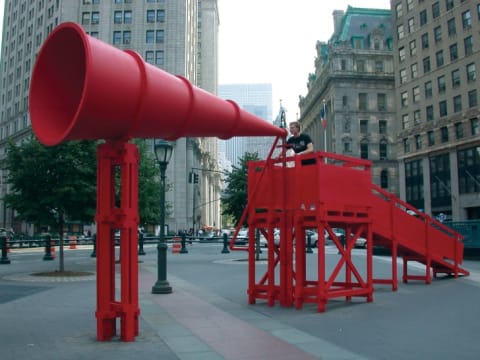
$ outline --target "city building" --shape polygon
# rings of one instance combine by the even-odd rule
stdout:
[[[28,108],[28,97],[30,78],[36,56],[49,33],[59,24],[68,21],[79,23],[89,35],[122,49],[131,49],[140,54],[145,61],[173,74],[186,77],[194,85],[215,94],[217,89],[217,40],[219,20],[217,0],[189,0],[183,1],[145,0],[137,1],[125,0],[5,0],[0,77],[0,162],[5,158],[5,148],[7,141],[20,142],[31,134],[31,129]],[[176,232],[201,224],[220,227],[220,176],[213,172],[199,171],[199,182],[193,185],[187,181],[192,168],[214,170],[218,168],[216,138],[181,138],[174,142],[174,153],[167,171],[167,182],[173,186],[166,196],[171,210],[166,219],[170,231]],[[4,228],[13,227],[20,232],[34,231],[25,224],[15,224],[12,211],[3,204],[0,208],[0,223]],[[0,200],[8,190],[5,170],[1,168]],[[196,202],[200,206],[191,206],[194,198]],[[154,140],[148,140],[152,145]]]
[[[219,97],[235,101],[241,108],[267,121],[272,122],[272,84],[220,84],[218,91]],[[265,159],[272,146],[274,139],[273,137],[235,137],[228,140],[220,141],[219,148],[225,155],[232,165],[239,166],[239,160],[246,152],[253,153],[257,152],[261,159]]]
[[[480,8],[478,1],[452,0],[424,1],[402,0],[391,0],[391,7],[393,15],[395,80],[396,86],[397,142],[401,197],[414,206],[424,210],[427,214],[454,221],[480,218],[480,138],[477,67],[480,44],[479,24]]]
[[[327,43],[317,42],[316,47],[315,72],[308,75],[307,96],[301,96],[299,104],[301,114],[299,119],[303,131],[311,136],[315,149],[372,160],[372,181],[387,191],[398,194],[398,170],[395,145],[396,119],[394,98],[395,94],[391,10],[354,8],[349,6],[346,11],[336,9],[333,13],[334,26],[333,34]]]

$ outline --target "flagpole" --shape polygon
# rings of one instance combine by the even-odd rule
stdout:
[[[327,152],[327,120],[326,105],[326,101],[324,98],[322,102],[323,104],[322,115],[322,125],[324,132],[324,151]],[[325,157],[324,159],[326,163],[327,162],[327,158]]]

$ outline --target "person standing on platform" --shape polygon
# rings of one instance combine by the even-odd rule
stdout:
[[[292,149],[295,153],[297,155],[312,153],[314,152],[314,146],[312,141],[309,135],[301,132],[300,122],[296,121],[289,124],[289,128],[291,135],[287,141],[287,148]],[[303,165],[310,164],[314,164],[316,159],[306,159],[301,161]]]

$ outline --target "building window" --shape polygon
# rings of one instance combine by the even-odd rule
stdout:
[[[414,4],[413,3],[414,0],[407,0],[407,11],[410,12],[413,8]]]
[[[428,33],[424,33],[424,35],[423,33],[421,37],[422,45],[422,49],[427,49],[429,46],[429,40]]]
[[[403,17],[403,10],[402,3],[398,3],[395,7],[395,11],[397,19],[399,19]]]
[[[403,24],[398,26],[397,27],[397,36],[398,40],[399,40],[403,39],[405,34],[404,31],[404,26]]]
[[[367,94],[365,93],[359,93],[358,97],[359,103],[359,110],[364,111],[368,110],[367,109]]]
[[[433,92],[432,87],[432,82],[430,81],[426,81],[424,85],[424,90],[425,98],[427,99],[432,97]]]
[[[408,92],[406,91],[401,93],[401,106],[403,107],[407,107],[408,105]]]
[[[420,100],[420,90],[419,86],[417,86],[412,89],[413,97],[413,103],[418,103]]]
[[[147,20],[146,18],[147,23],[154,23],[155,21],[155,10],[147,10]]]
[[[126,44],[127,45],[131,43],[131,31],[124,31],[123,34],[123,44]]]
[[[368,134],[368,120],[360,120],[360,133],[363,134]]]
[[[402,114],[402,129],[404,130],[409,128],[409,118],[408,114],[404,114],[403,116]]]
[[[418,74],[418,68],[417,63],[415,63],[411,65],[411,78],[413,79],[417,78]]]
[[[387,132],[387,121],[383,120],[380,120],[379,123],[379,134],[386,134]]]
[[[163,43],[164,41],[164,30],[156,30],[156,43]]]
[[[468,10],[462,13],[462,21],[463,29],[470,29],[471,27],[471,15],[470,10]]]
[[[459,190],[460,194],[469,193],[480,193],[480,147],[476,146],[467,149],[459,150],[457,154],[458,164]]]
[[[479,121],[478,118],[474,118],[470,119],[471,128],[471,132],[472,136],[479,135],[480,133],[479,125]]]
[[[399,48],[399,61],[402,62],[405,60],[405,56],[406,56],[405,52],[405,48],[404,47],[400,47],[402,48]]]
[[[348,97],[344,95],[343,97],[342,95],[342,106],[344,106],[344,107],[348,105]]]
[[[440,50],[436,52],[436,61],[437,67],[440,67],[444,65],[444,61],[443,50]]]
[[[114,14],[114,24],[121,24],[122,22],[123,15],[122,11],[115,11]]]
[[[455,133],[456,139],[462,139],[464,137],[464,133],[463,124],[462,122],[458,122],[454,124],[455,129]]]
[[[454,0],[445,0],[446,4],[446,9],[447,11],[452,9],[454,6]]]
[[[384,65],[383,61],[375,61],[375,71],[376,73],[380,73],[384,72]]]
[[[405,69],[401,69],[400,72],[400,83],[402,84],[406,82],[407,80],[407,74]]]
[[[379,146],[379,150],[380,160],[386,160],[387,158],[387,142],[385,140],[381,140]]]
[[[121,31],[114,31],[113,34],[113,45],[120,45],[122,40]]]
[[[440,128],[441,138],[441,142],[444,143],[448,142],[449,141],[448,128],[445,126]]]
[[[416,45],[416,40],[413,40],[409,42],[410,55],[413,56],[415,56],[417,52]]]
[[[82,25],[89,25],[90,23],[90,12],[83,12],[82,15]]]
[[[416,134],[418,135],[415,135],[415,144],[416,150],[420,150],[422,147],[422,138],[420,134]]]
[[[426,10],[422,10],[420,13],[420,26],[424,26],[427,22],[428,21],[427,16],[427,12]]]
[[[365,72],[365,64],[364,60],[357,60],[356,63],[357,72]]]
[[[430,105],[426,107],[426,120],[429,121],[433,121],[434,117],[434,112],[433,105]]]
[[[413,114],[414,114],[414,125],[419,125],[421,122],[421,114],[420,110],[415,110]]]
[[[454,88],[459,87],[461,82],[460,81],[460,71],[457,69],[451,72],[452,87]]]
[[[147,63],[154,64],[154,52],[152,51],[146,51],[145,56],[145,60]]]
[[[349,142],[344,142],[343,145],[343,153],[346,154],[350,154],[351,152],[351,143]]]
[[[155,52],[155,64],[158,65],[164,65],[164,52],[163,50],[159,50]]]
[[[423,177],[422,160],[414,160],[416,161],[405,162],[405,169],[406,201],[410,204],[418,208],[424,208],[423,183]]]
[[[434,132],[435,131],[431,130],[427,132],[428,145],[431,146],[435,145],[435,139]]]
[[[434,39],[436,43],[440,42],[442,39],[442,35],[441,26],[438,26],[434,28]]]
[[[475,81],[476,79],[476,70],[475,63],[471,63],[466,66],[466,68],[467,78],[468,82]]]
[[[408,138],[404,138],[403,141],[403,147],[404,153],[409,153],[410,151],[410,142]]]
[[[344,71],[346,70],[346,61],[345,59],[341,59],[341,70]]]
[[[360,157],[363,159],[368,159],[369,151],[369,146],[368,141],[364,140],[363,140],[360,145]]]
[[[472,36],[469,36],[464,39],[464,44],[465,56],[469,56],[473,54],[473,43]]]
[[[389,183],[388,174],[388,170],[385,170],[385,169],[381,171],[381,175],[380,184],[381,188],[386,189],[388,189],[388,181]]]
[[[124,11],[124,24],[132,24],[132,12],[131,10],[128,10]]]
[[[377,95],[377,102],[378,110],[381,111],[386,111],[386,94],[380,93],[378,94]]]
[[[455,35],[456,33],[456,31],[455,18],[451,18],[453,19],[448,20],[447,25],[448,31],[448,35],[451,36]]]
[[[432,5],[432,15],[433,19],[434,19],[440,16],[440,6],[438,1]]]
[[[99,24],[100,20],[100,16],[99,12],[92,12],[91,24],[93,25],[95,24]]]
[[[446,86],[445,77],[444,75],[437,77],[438,91],[440,95],[446,91]]]
[[[448,112],[447,111],[447,104],[446,100],[443,100],[439,102],[439,109],[440,117],[444,117],[447,116]]]
[[[461,95],[458,95],[453,98],[454,112],[458,112],[462,111],[462,100]]]
[[[154,42],[154,31],[152,30],[147,30],[146,33],[146,43],[149,44],[153,44]]]
[[[477,91],[478,90],[474,89],[468,92],[468,103],[470,108],[475,107],[478,105]]]
[[[415,24],[414,19],[413,17],[408,19],[408,29],[409,33],[413,33],[415,30]]]
[[[424,73],[426,73],[430,72],[431,68],[430,59],[430,57],[427,57],[423,59],[423,69]]]
[[[165,10],[157,10],[156,17],[156,21],[160,23],[166,22],[165,21]]]
[[[449,49],[450,49],[450,59],[452,62],[458,59],[458,47],[456,43],[454,44],[452,44]]]

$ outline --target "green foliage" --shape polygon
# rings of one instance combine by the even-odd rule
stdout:
[[[6,206],[15,209],[19,219],[41,226],[47,225],[58,229],[64,220],[80,221],[91,223],[94,219],[96,200],[96,143],[91,141],[68,142],[52,147],[47,147],[39,143],[34,137],[18,146],[9,142],[7,150],[7,159],[8,181],[10,185],[10,191],[5,197]]]
[[[252,153],[247,152],[239,159],[240,167],[234,166],[231,173],[227,177],[225,181],[226,183],[226,188],[222,198],[222,214],[225,215],[230,216],[238,223],[247,204],[248,165],[248,161],[254,161],[259,160],[258,152]]]

